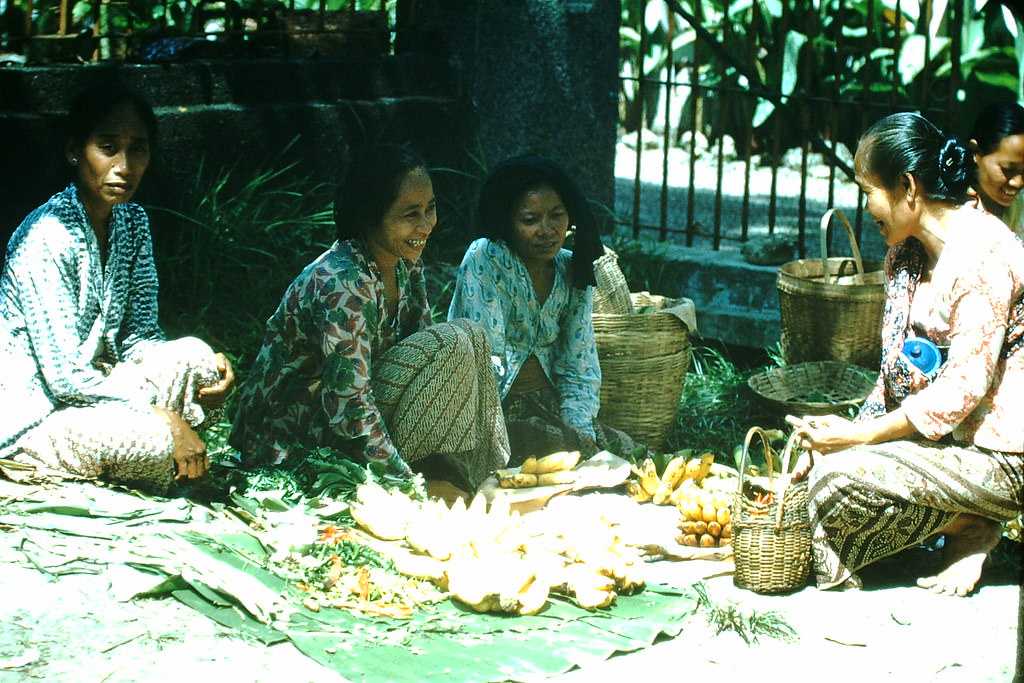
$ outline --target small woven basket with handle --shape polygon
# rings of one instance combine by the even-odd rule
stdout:
[[[753,427],[746,434],[739,470],[739,485],[730,510],[732,539],[735,567],[734,584],[740,588],[760,593],[781,593],[798,589],[806,585],[811,565],[811,532],[808,508],[808,485],[805,477],[797,483],[790,483],[788,474],[794,454],[795,432],[790,436],[782,455],[781,473],[775,476],[769,438],[760,427]],[[767,489],[749,482],[745,472],[753,437],[760,437],[769,472]],[[760,493],[761,500],[755,500]]]

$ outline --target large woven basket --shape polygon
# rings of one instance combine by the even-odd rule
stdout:
[[[790,437],[782,455],[782,470],[776,479],[773,469],[768,436],[760,427],[753,427],[747,432],[739,469],[739,485],[730,510],[732,542],[735,567],[734,582],[737,587],[760,593],[780,593],[799,589],[807,584],[811,563],[811,532],[808,505],[809,498],[806,477],[798,483],[789,483],[789,472],[794,454],[795,431]],[[767,490],[774,496],[771,502],[764,503],[753,500],[755,489],[748,481],[745,473],[752,439],[755,435],[761,439],[769,474]]]
[[[638,314],[620,314],[594,313],[593,320],[597,348],[602,375],[599,421],[626,432],[635,440],[655,450],[662,446],[674,422],[690,362],[691,347],[688,328],[677,316],[660,311],[674,304],[674,300],[644,292],[631,294],[632,305],[638,309],[654,306],[654,312]]]
[[[884,276],[881,262],[863,262],[850,223],[841,211],[831,208],[823,217],[821,223],[821,259],[798,259],[782,266],[777,277],[781,323],[781,351],[786,364],[820,360],[834,360],[878,369],[881,353],[881,323],[885,299]],[[838,216],[846,229],[853,252],[853,259],[827,256],[827,230],[832,216]]]
[[[862,367],[836,361],[812,361],[767,370],[753,375],[748,379],[748,386],[759,396],[780,410],[793,415],[814,415],[837,414],[864,401],[874,386],[874,377]]]

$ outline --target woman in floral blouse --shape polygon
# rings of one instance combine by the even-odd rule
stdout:
[[[479,238],[471,243],[462,261],[448,319],[466,318],[480,324],[489,334],[514,464],[526,458],[562,450],[579,450],[589,457],[599,448],[631,448],[635,445],[627,434],[597,423],[601,377],[592,322],[594,273],[592,261],[602,254],[602,244],[586,200],[574,180],[556,163],[542,156],[521,156],[504,161],[493,170],[482,188],[477,216]],[[574,234],[574,251],[562,248],[571,230]]]
[[[944,534],[943,567],[936,575],[919,578],[918,584],[939,593],[966,595],[975,589],[986,557],[1001,538],[1001,523],[1015,518],[1022,506],[1024,427],[1019,411],[1024,398],[1024,247],[999,220],[975,206],[969,195],[974,161],[966,148],[917,114],[903,113],[884,118],[869,129],[861,139],[855,159],[858,183],[866,194],[867,209],[890,248],[886,259],[887,299],[883,321],[883,353],[879,381],[854,422],[837,417],[788,419],[802,435],[801,444],[817,455],[810,476],[813,558],[819,588],[857,587],[859,568],[938,534]],[[940,348],[946,361],[938,371],[926,376],[901,351],[906,339],[925,336]]]
[[[369,148],[353,161],[335,202],[336,242],[302,271],[285,292],[279,306],[268,322],[263,344],[240,395],[231,442],[251,465],[291,465],[315,448],[328,447],[361,462],[387,462],[395,473],[409,475],[411,466],[470,491],[508,458],[507,436],[491,375],[486,335],[479,328],[462,321],[431,326],[421,256],[437,220],[433,187],[425,164],[419,156],[400,146],[381,145]]]
[[[209,466],[205,446],[193,429],[211,420],[208,411],[219,407],[234,384],[229,360],[194,337],[166,341],[157,321],[157,281],[147,215],[131,200],[148,166],[158,127],[152,109],[142,96],[124,85],[109,83],[91,87],[74,98],[69,113],[65,152],[74,182],[28,216],[10,239],[0,287],[0,352],[5,362],[0,378],[0,456],[8,460],[0,468],[11,477],[58,476],[105,479],[165,492],[174,479],[187,480],[203,477]]]

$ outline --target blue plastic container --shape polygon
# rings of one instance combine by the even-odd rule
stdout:
[[[923,337],[917,337],[906,340],[901,353],[927,377],[932,378],[938,373],[943,361],[940,348],[928,339]]]

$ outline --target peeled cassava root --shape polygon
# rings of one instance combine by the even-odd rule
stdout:
[[[536,613],[546,605],[552,591],[573,597],[581,607],[591,610],[612,605],[617,595],[637,592],[644,587],[644,564],[638,549],[626,545],[607,521],[600,519],[579,520],[560,511],[542,510],[523,516],[510,511],[508,503],[497,500],[489,506],[480,494],[467,505],[458,498],[450,509],[439,499],[418,503],[397,492],[388,492],[375,483],[364,483],[357,490],[353,517],[361,528],[382,540],[394,540],[395,530],[402,527],[404,541],[415,553],[396,554],[394,567],[404,574],[431,580],[474,611],[527,615]]]

